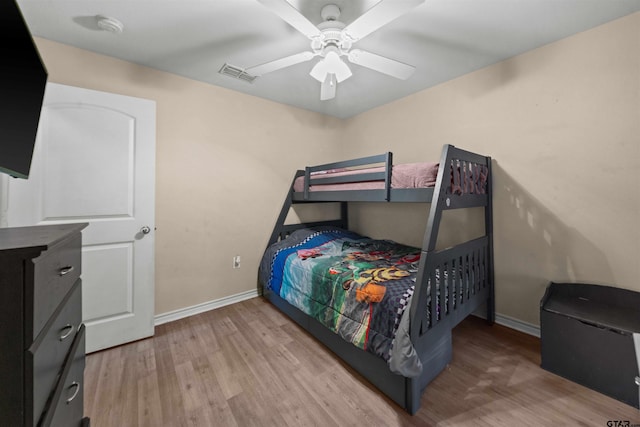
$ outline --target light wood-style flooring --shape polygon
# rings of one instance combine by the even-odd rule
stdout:
[[[540,369],[539,339],[497,325],[489,326],[481,319],[470,317],[453,331],[453,361],[425,390],[420,411],[412,417],[384,396],[314,339],[262,298],[250,300],[157,327],[155,337],[88,355],[85,376],[85,414],[91,417],[91,427],[164,426],[471,426],[607,426],[608,420],[629,420],[631,424],[640,423],[639,410]]]

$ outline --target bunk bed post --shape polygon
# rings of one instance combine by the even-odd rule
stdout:
[[[310,171],[310,167],[306,167],[304,173],[305,178],[304,181],[304,200],[308,200],[309,194],[310,188],[309,190],[311,172]],[[296,177],[298,176],[297,174]]]
[[[420,406],[421,396],[420,381],[416,378],[405,378],[406,395],[405,408],[410,415],[414,415],[419,410]]]
[[[485,234],[488,238],[488,265],[489,297],[487,301],[487,322],[491,325],[493,325],[495,321],[495,315],[494,266],[493,243],[493,212],[492,203],[493,199],[492,194],[492,161],[491,157],[487,157],[487,166],[488,170],[487,177],[487,190],[488,202],[485,208],[484,216],[485,218]]]
[[[387,152],[385,156],[385,201],[389,202],[390,200],[391,189],[392,181],[392,166],[393,162],[392,157],[392,152]]]
[[[427,283],[430,277],[424,272],[428,271],[426,267],[429,256],[435,249],[443,209],[441,205],[444,201],[446,188],[444,175],[450,171],[447,166],[450,162],[450,152],[455,146],[447,144],[443,147],[436,181],[436,185],[433,192],[429,215],[422,246],[418,273],[416,279],[416,284],[410,308],[411,324],[410,334],[411,340],[415,345],[418,341],[421,332],[423,320],[418,321],[419,313],[423,313],[426,303],[428,297],[427,292]]]
[[[446,143],[443,149],[440,161],[440,165],[438,171],[436,188],[434,188],[427,225],[422,247],[422,252],[432,252],[435,248],[437,241],[439,226],[443,210],[441,203],[444,199],[446,188],[444,174],[450,172],[447,166],[450,161],[450,150],[455,147]]]
[[[348,229],[348,224],[349,226],[348,219],[348,203],[346,202],[340,202],[340,218],[343,224],[343,228]]]

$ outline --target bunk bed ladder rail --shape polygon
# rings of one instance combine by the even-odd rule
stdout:
[[[305,175],[305,171],[298,170],[295,175],[282,207],[275,226],[268,243],[267,247],[281,240],[285,239],[294,231],[299,229],[320,226],[333,226],[348,229],[348,206],[346,202],[340,202],[340,218],[331,220],[293,224],[285,224],[286,219],[291,207],[294,202],[292,196],[293,188],[293,184],[298,177]]]
[[[410,334],[415,347],[426,347],[438,334],[422,338],[428,330],[452,328],[482,303],[487,302],[487,320],[492,324],[494,320],[492,198],[491,167],[491,158],[478,155],[455,147],[451,145],[446,145],[442,154],[422,249],[420,265],[410,311],[412,328]],[[444,210],[484,206],[485,228],[484,236],[441,251],[435,250],[442,214]],[[481,189],[482,174],[486,180]],[[475,307],[468,307],[468,300]]]

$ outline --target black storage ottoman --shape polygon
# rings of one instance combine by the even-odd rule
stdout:
[[[541,302],[540,320],[541,326],[541,364],[542,368],[640,409],[640,326],[640,293],[624,289],[590,284],[552,283],[548,287]]]

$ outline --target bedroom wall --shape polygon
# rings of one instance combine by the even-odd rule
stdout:
[[[335,119],[118,60],[43,39],[37,38],[36,42],[49,73],[49,81],[69,85],[155,100],[157,104],[156,255],[156,315],[256,289],[257,267],[295,170],[302,165],[331,160],[326,156],[337,148],[342,123]],[[242,261],[240,269],[232,269],[232,257],[240,254]]]
[[[49,72],[49,81],[156,100],[157,106],[156,269],[156,315],[255,289],[256,268],[291,178],[292,171],[303,165],[392,150],[397,162],[439,159],[442,144],[449,143],[491,155],[494,159],[495,183],[495,233],[497,308],[500,314],[537,326],[539,301],[549,280],[586,281],[640,290],[638,255],[640,251],[640,183],[633,171],[640,164],[640,99],[639,14],[635,14],[440,85],[344,121],[297,109],[42,39],[35,39]],[[420,245],[428,205],[379,205],[354,204],[352,225],[364,233]],[[446,234],[438,241],[441,247],[483,230],[480,212],[452,213],[445,218]],[[230,268],[233,255],[243,256],[240,270]],[[240,166],[247,174],[240,174],[233,166]]]
[[[396,161],[438,160],[444,142],[492,156],[494,169],[495,260],[497,313],[534,325],[539,325],[539,302],[549,281],[586,282],[604,284],[640,291],[640,220],[640,181],[637,170],[640,164],[640,13],[636,13],[456,79],[347,120],[344,131],[345,148],[349,155],[369,155],[391,150]],[[361,205],[352,209],[355,226],[364,233],[383,236],[395,236],[399,241],[420,245],[426,206],[393,206],[391,210],[369,205]],[[449,239],[457,239],[462,234],[457,222],[481,218],[481,212],[447,217]],[[420,223],[417,229],[404,226],[411,223]],[[366,215],[376,211],[380,216]]]

